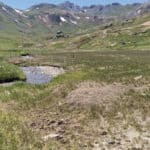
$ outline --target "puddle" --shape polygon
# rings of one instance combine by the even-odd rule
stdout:
[[[21,68],[26,75],[27,80],[26,81],[27,83],[36,84],[42,84],[50,82],[53,78],[59,75],[64,73],[64,69],[62,68],[47,66],[40,66],[36,67],[21,67]]]

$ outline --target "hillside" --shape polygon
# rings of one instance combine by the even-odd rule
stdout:
[[[96,28],[100,26],[108,25],[114,22],[122,22],[125,20],[141,15],[142,14],[136,13],[141,9],[143,10],[139,11],[143,14],[148,12],[148,5],[145,5],[137,3],[128,5],[122,5],[118,3],[114,3],[106,6],[100,5],[94,5],[87,7],[81,7],[69,2],[67,2],[57,5],[44,3],[33,6],[26,10],[20,10],[12,8],[2,3],[0,5],[0,31],[1,35],[0,38],[1,44],[0,48],[8,49],[9,47],[5,44],[7,40],[13,41],[9,44],[14,48],[17,48],[26,45],[30,47],[37,45],[46,45],[41,43],[36,45],[36,43],[42,40],[46,41],[48,39],[55,39],[57,31],[63,31],[66,36],[71,36],[77,34],[82,34],[87,32],[93,28]]]
[[[103,49],[101,50],[110,49],[118,50],[129,49],[133,50],[142,49],[149,49],[150,47],[149,41],[150,39],[150,13],[145,13],[147,14],[142,15],[139,17],[134,18],[123,21],[101,26],[102,27],[98,27],[91,31],[89,30],[88,29],[87,33],[81,34],[79,36],[75,36],[67,40],[59,40],[59,41],[55,43],[51,43],[50,47],[51,46],[55,48],[55,45],[59,44],[60,47],[66,47],[69,49],[78,49],[89,50],[93,49],[94,50],[98,50]]]
[[[128,17],[128,15],[129,15],[138,9],[142,4],[138,3],[123,5],[122,5],[118,3],[111,3],[113,4],[105,5],[93,5],[89,7],[84,7],[84,12],[86,12],[88,14],[104,17],[110,17],[110,16],[119,18]]]

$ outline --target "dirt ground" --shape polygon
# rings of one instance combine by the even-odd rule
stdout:
[[[79,84],[75,90],[70,93],[69,94],[66,98],[68,102],[81,105],[102,104],[107,105],[114,100],[118,99],[118,98],[126,92],[130,90],[132,87],[133,86],[122,85],[121,83],[105,84],[99,84],[95,82],[84,82],[80,84]]]
[[[133,121],[130,114],[126,114],[126,117],[124,117],[123,112],[119,111],[116,116],[112,122],[101,114],[99,116],[97,119],[92,119],[85,109],[93,105],[95,109],[100,109],[96,106],[103,106],[106,112],[111,110],[115,103],[119,103],[120,98],[126,99],[126,93],[133,90],[141,93],[150,87],[149,85],[140,86],[140,87],[132,85],[127,85],[119,83],[105,84],[107,83],[86,82],[82,82],[76,86],[76,88],[60,101],[56,103],[57,109],[56,106],[48,107],[43,109],[36,109],[27,112],[26,116],[30,116],[28,119],[28,126],[35,132],[41,134],[41,140],[45,142],[54,141],[61,143],[62,147],[58,147],[61,149],[65,145],[73,146],[74,142],[82,149],[88,149],[90,144],[90,149],[101,150],[103,149],[108,150],[124,150],[128,149],[135,150],[149,150],[150,146],[150,134],[148,130],[147,132],[147,127],[150,122],[150,118],[145,118],[145,120],[142,119],[142,115],[140,111],[136,110],[132,115],[138,124],[142,126],[142,129],[138,130],[137,127],[133,126],[131,122]],[[55,91],[55,95],[57,90],[58,94],[59,92],[59,87]],[[64,112],[65,108],[68,112]],[[62,91],[62,86],[60,88]],[[53,108],[55,107],[55,112]],[[81,109],[77,109],[81,107]]]

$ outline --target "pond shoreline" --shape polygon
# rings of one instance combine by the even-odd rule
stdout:
[[[31,66],[29,67],[20,67],[21,69],[26,75],[27,80],[26,81],[27,83],[36,84],[44,84],[49,82],[55,77],[59,75],[64,73],[65,72],[63,68],[59,67],[45,66]]]
[[[66,72],[64,70],[62,67],[58,66],[56,68],[55,64],[54,66],[31,66],[23,67],[19,67],[24,73],[26,76],[26,80],[19,80],[15,79],[17,80],[8,81],[0,83],[0,86],[11,86],[17,82],[18,81],[23,81],[27,83],[34,84],[44,84],[48,83],[55,77]]]

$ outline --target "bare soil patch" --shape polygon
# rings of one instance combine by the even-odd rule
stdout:
[[[7,102],[3,103],[5,102],[0,102],[0,111],[10,111],[14,109],[15,108],[17,104],[13,101],[9,102],[5,103]]]
[[[99,104],[107,104],[111,102],[112,100],[116,100],[117,99],[132,88],[132,86],[130,86],[124,85],[120,83],[106,84],[101,84],[94,82],[84,82],[80,84],[79,84],[76,89],[69,94],[66,99],[67,99],[68,102],[71,103],[82,105]]]
[[[128,85],[127,85],[120,83],[116,83],[108,84],[104,83],[88,82],[83,82],[76,86],[78,87],[70,93],[68,95],[66,98],[67,102],[72,103],[78,105],[86,105],[84,106],[91,105],[95,105],[95,104],[99,105],[103,104],[103,105],[107,106],[116,100],[117,100],[122,97],[126,95],[123,95],[131,90],[138,92],[142,94],[146,91],[150,89],[150,84],[140,85],[142,86],[136,86],[132,84]]]
[[[150,26],[150,21],[146,21],[148,22],[145,22],[141,25],[146,26]]]
[[[149,148],[149,132],[147,132],[147,125],[149,124],[149,120],[146,117],[143,121],[141,112],[138,110],[131,114],[127,113],[125,118],[122,111],[118,109],[118,113],[111,123],[108,118],[100,114],[99,118],[92,119],[88,116],[87,112],[79,108],[80,112],[76,111],[76,109],[72,109],[68,112],[70,106],[83,106],[100,105],[105,106],[109,108],[113,107],[116,101],[121,103],[119,98],[123,98],[127,96],[126,93],[130,90],[135,90],[135,92],[143,92],[149,88],[149,85],[137,86],[131,85],[127,85],[119,83],[106,84],[106,83],[87,82],[83,82],[75,86],[76,88],[65,97],[62,93],[66,90],[64,85],[57,87],[53,92],[54,97],[59,99],[59,101],[55,101],[45,108],[37,109],[30,110],[26,112],[25,116],[30,116],[27,121],[28,127],[32,129],[35,132],[40,133],[42,141],[47,142],[55,141],[63,145],[71,145],[71,147],[73,143],[78,143],[80,149],[86,149],[88,145],[94,149],[100,149],[104,148],[109,149],[141,149],[148,150]],[[130,119],[131,115],[134,118],[136,123],[140,125],[142,130],[137,130],[136,126],[132,126],[132,123]],[[59,105],[61,101],[64,104]],[[62,98],[61,100],[58,98]]]

